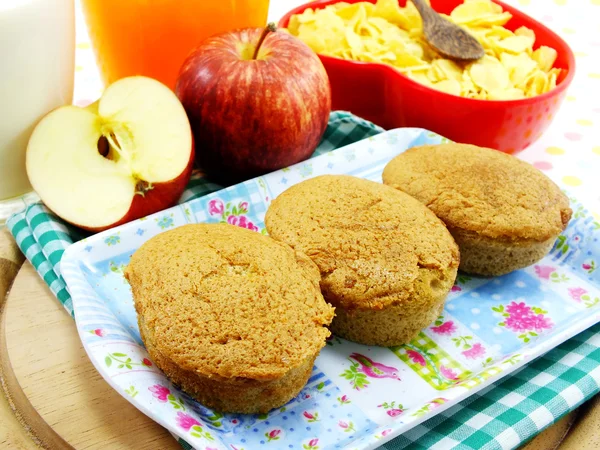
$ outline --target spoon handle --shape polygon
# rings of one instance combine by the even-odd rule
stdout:
[[[423,0],[410,0],[414,5],[418,11],[421,17],[424,24],[429,23],[436,20],[438,14]]]

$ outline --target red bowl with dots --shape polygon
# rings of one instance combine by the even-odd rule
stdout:
[[[504,26],[513,31],[522,26],[532,29],[536,36],[534,48],[544,45],[554,48],[558,54],[554,67],[563,69],[558,79],[556,88],[539,96],[517,100],[504,101],[471,99],[448,94],[415,82],[392,67],[384,64],[346,60],[329,56],[319,55],[329,75],[332,91],[332,109],[349,111],[388,129],[403,127],[419,127],[433,131],[454,141],[492,148],[513,154],[523,150],[540,137],[550,124],[564,99],[575,72],[575,59],[572,51],[563,39],[548,28],[513,7],[494,0],[514,17]],[[279,22],[279,27],[286,27],[292,15],[302,13],[306,8],[320,9],[338,0],[318,0],[292,9]],[[436,11],[448,14],[463,0],[431,0],[431,5]],[[349,3],[364,1],[376,2],[376,0],[343,0]],[[407,0],[399,0],[403,7]]]

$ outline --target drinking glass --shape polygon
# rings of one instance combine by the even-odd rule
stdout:
[[[179,70],[188,53],[206,38],[214,34],[237,28],[265,26],[268,12],[269,0],[81,0],[90,38],[102,79],[105,86],[123,77],[134,75],[142,75],[154,78],[174,89]]]
[[[13,213],[23,208],[28,200],[33,196],[26,172],[25,159],[27,143],[35,125],[50,110],[71,103],[73,93],[75,46],[75,20],[73,0],[0,0],[0,225]]]

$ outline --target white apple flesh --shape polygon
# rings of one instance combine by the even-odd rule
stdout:
[[[32,185],[45,204],[59,217],[79,227],[93,231],[99,231],[161,210],[173,205],[182,193],[191,175],[194,156],[193,142],[189,122],[181,104],[173,92],[157,81],[144,77],[128,77],[115,82],[106,89],[99,101],[85,108],[70,106],[61,107],[45,116],[36,127],[29,141],[26,158],[27,172]]]

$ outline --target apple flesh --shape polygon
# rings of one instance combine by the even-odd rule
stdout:
[[[194,158],[193,140],[189,123],[182,105],[172,91],[157,81],[144,77],[128,77],[115,82],[106,89],[99,101],[87,107],[65,106],[48,113],[37,125],[29,141],[26,156],[26,167],[31,184],[47,207],[64,220],[89,231],[100,231],[159,211],[176,204],[191,176]]]
[[[311,49],[298,39],[284,32],[274,30],[271,24],[267,29],[255,28],[237,30],[208,38],[191,53],[182,66],[176,86],[176,93],[185,108],[194,134],[197,161],[210,177],[231,181],[236,181],[279,169],[306,159],[313,153],[322,138],[328,122],[331,105],[331,94],[329,80],[321,61]]]

